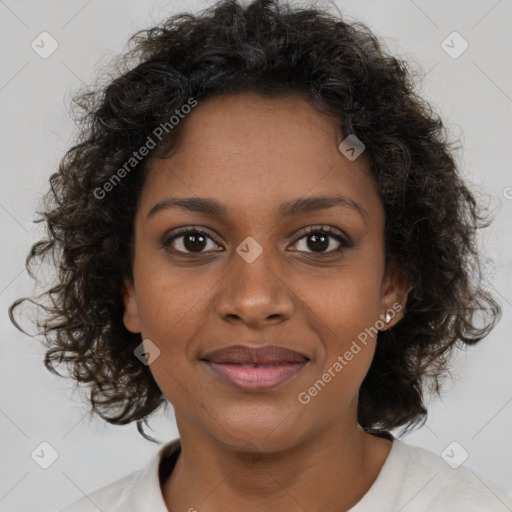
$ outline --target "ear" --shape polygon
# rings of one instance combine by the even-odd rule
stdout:
[[[409,293],[412,287],[409,278],[404,270],[398,268],[394,262],[390,262],[384,279],[382,284],[381,293],[381,313],[380,318],[384,320],[387,312],[388,314],[389,322],[385,322],[385,330],[390,328],[397,324],[404,315],[405,311],[405,307]]]
[[[137,302],[134,287],[130,281],[126,279],[123,285],[123,297],[124,309],[123,322],[127,330],[133,333],[140,333],[141,331]]]

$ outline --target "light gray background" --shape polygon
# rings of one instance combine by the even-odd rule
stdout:
[[[38,239],[39,231],[31,222],[41,194],[47,190],[48,178],[73,140],[73,125],[68,114],[71,94],[84,83],[92,82],[99,67],[120,51],[131,34],[181,10],[196,10],[206,2],[82,0],[64,1],[0,0],[0,127],[1,161],[0,214],[1,236],[0,297],[0,451],[0,511],[52,511],[143,466],[159,447],[139,436],[134,425],[118,428],[87,417],[87,405],[78,393],[72,393],[71,383],[47,373],[42,364],[42,349],[37,341],[18,332],[8,320],[7,307],[13,300],[32,291],[32,282],[24,271],[24,260],[31,244]],[[454,363],[454,379],[447,387],[443,402],[432,401],[427,425],[404,439],[440,454],[455,440],[470,454],[464,464],[485,480],[512,493],[512,346],[510,332],[512,325],[512,240],[510,234],[512,214],[511,120],[512,0],[433,1],[419,0],[338,1],[338,5],[349,19],[361,19],[386,41],[390,49],[416,61],[425,74],[420,91],[441,110],[447,127],[465,145],[459,160],[469,179],[485,193],[490,193],[499,211],[494,223],[481,240],[487,255],[495,260],[488,265],[490,280],[503,307],[503,318],[493,333],[473,350],[460,353]],[[46,470],[40,468],[29,455],[44,440],[58,451],[58,459]],[[165,442],[178,436],[172,415],[152,419],[153,435]],[[43,30],[49,32],[60,46],[51,56],[44,60],[30,46]],[[455,30],[470,44],[467,50],[455,60],[440,45]]]

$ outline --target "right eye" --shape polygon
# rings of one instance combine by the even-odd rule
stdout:
[[[194,227],[186,227],[170,235],[172,236],[167,235],[162,242],[162,246],[168,251],[184,254],[202,254],[206,252],[219,252],[218,250],[210,251],[203,251],[208,239],[218,245],[213,238],[204,231],[201,230]]]

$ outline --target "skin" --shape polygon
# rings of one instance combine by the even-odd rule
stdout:
[[[319,113],[307,99],[293,95],[270,99],[251,92],[214,98],[199,104],[182,122],[180,144],[168,158],[152,160],[135,218],[134,282],[124,283],[125,328],[153,342],[161,352],[149,367],[158,385],[173,406],[183,449],[172,474],[162,485],[162,494],[169,510],[230,511],[342,511],[354,506],[371,487],[389,454],[392,442],[365,433],[357,423],[358,391],[374,356],[376,338],[370,337],[365,347],[307,404],[299,403],[298,394],[308,390],[350,347],[359,334],[376,323],[393,304],[406,304],[407,288],[403,275],[392,264],[385,270],[384,247],[384,210],[364,153],[352,162],[337,150],[342,138],[339,119]],[[254,346],[281,345],[307,354],[311,361],[295,378],[265,392],[246,393],[216,378],[198,358],[207,351],[241,343]],[[279,205],[298,198],[339,194],[357,202],[366,214],[344,205],[286,217],[279,216]],[[222,203],[229,210],[225,218],[172,207],[162,209],[148,218],[149,211],[159,202],[170,197],[207,197]],[[186,247],[183,235],[163,248],[162,241],[183,226],[194,226],[207,232],[205,243]],[[353,247],[346,247],[329,237],[326,248],[301,231],[307,226],[330,229],[351,239]],[[249,235],[264,251],[250,264],[235,251]],[[402,318],[399,311],[383,329],[391,327]]]

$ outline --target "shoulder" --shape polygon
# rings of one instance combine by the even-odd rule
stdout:
[[[160,489],[160,474],[163,469],[170,470],[181,450],[181,444],[179,438],[162,446],[145,467],[131,473],[120,479],[84,496],[80,499],[57,512],[98,512],[98,510],[105,512],[144,512],[148,510],[152,512],[168,512]]]
[[[120,507],[129,503],[131,499],[130,494],[137,488],[144,471],[140,469],[124,477],[89,494],[60,510],[57,512],[97,512],[101,510],[105,512],[113,512],[121,509]]]
[[[402,512],[418,512],[422,511],[437,512],[446,511],[448,506],[451,512],[506,512],[512,510],[512,498],[502,490],[490,483],[485,481],[472,470],[463,466],[453,468],[439,456],[423,448],[407,444],[402,441],[395,440],[398,455],[405,463],[407,469],[401,492]]]

